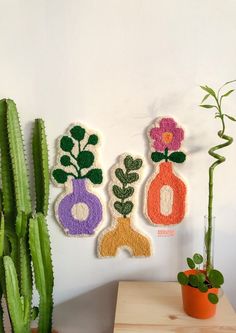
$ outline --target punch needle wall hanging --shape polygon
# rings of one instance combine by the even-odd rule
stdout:
[[[52,176],[53,180],[56,185],[64,188],[64,192],[58,198],[55,205],[55,210],[56,218],[66,234],[72,236],[88,236],[94,234],[96,228],[102,220],[103,214],[103,209],[100,199],[92,192],[92,187],[102,183],[103,178],[101,169],[97,167],[97,147],[99,139],[98,135],[90,131],[81,125],[73,125],[66,134],[58,139],[57,163],[52,172]]]
[[[109,228],[104,230],[99,237],[98,242],[98,257],[111,257],[116,256],[118,250],[124,248],[128,250],[131,256],[138,257],[147,257],[151,255],[151,251],[150,240],[134,227],[134,218],[133,213],[135,204],[134,203],[134,194],[136,185],[140,177],[141,168],[143,163],[141,159],[136,157],[134,159],[131,155],[125,154],[120,156],[119,162],[114,167],[111,172],[111,182],[109,186],[110,203],[110,208],[113,221],[112,226]]]
[[[185,215],[186,203],[186,185],[175,173],[173,169],[173,163],[183,163],[187,156],[182,152],[179,149],[184,138],[184,132],[182,128],[178,126],[173,118],[167,117],[169,118],[157,118],[151,129],[148,130],[148,136],[152,152],[151,155],[151,159],[155,164],[155,171],[147,183],[146,187],[145,214],[151,223],[157,225],[171,225],[180,223],[183,219]],[[156,168],[156,164],[160,168]]]

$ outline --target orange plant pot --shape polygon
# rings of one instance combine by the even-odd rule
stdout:
[[[213,293],[218,294],[218,288],[213,288],[209,289],[206,293],[201,292],[196,288],[195,288],[188,285],[183,286],[182,284],[182,292],[183,306],[184,310],[189,316],[200,319],[206,319],[210,318],[214,316],[216,312],[216,304],[212,304],[208,299],[208,295],[209,293]],[[194,274],[197,270],[188,270],[184,272],[184,273],[189,276],[190,274]]]

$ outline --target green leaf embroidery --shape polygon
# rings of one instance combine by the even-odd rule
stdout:
[[[124,186],[125,185],[127,184],[127,179],[122,169],[121,168],[117,168],[115,171],[115,174],[116,176]]]
[[[120,187],[116,185],[115,184],[112,188],[113,192],[117,198],[122,199],[124,200],[133,195],[134,191],[134,188],[130,187],[124,188],[123,189]]]
[[[80,141],[84,139],[85,133],[85,129],[80,126],[74,126],[70,131],[70,132],[72,136],[75,140]]]
[[[91,179],[89,180],[94,184],[101,184],[103,180],[102,171],[101,169],[94,169],[90,170],[84,177],[85,178]]]
[[[92,152],[88,151],[82,151],[78,154],[77,159],[78,166],[82,169],[85,168],[87,168],[91,167],[94,162],[94,156]]]
[[[174,152],[170,154],[168,158],[170,161],[178,163],[183,163],[186,159],[186,155],[182,152]]]
[[[67,152],[71,152],[74,146],[74,142],[73,141],[70,137],[66,136],[63,136],[60,141],[60,146],[63,151]]]
[[[133,203],[131,201],[127,201],[122,203],[123,202],[116,201],[114,204],[114,208],[121,214],[125,217],[126,217],[126,215],[130,214],[133,208]]]
[[[52,175],[56,181],[56,182],[60,184],[64,184],[67,180],[68,175],[64,170],[60,169],[55,169],[52,174]]]
[[[126,168],[128,171],[131,170],[137,170],[141,168],[142,164],[142,160],[138,158],[139,159],[133,159],[133,157],[129,155],[127,155],[124,160],[124,164]]]
[[[154,152],[151,154],[151,158],[153,162],[159,162],[164,159],[165,159],[165,155],[162,153],[158,152]]]
[[[64,166],[70,166],[71,164],[70,157],[67,155],[63,155],[60,159],[60,163]]]
[[[139,177],[138,173],[132,172],[134,173],[131,173],[127,175],[127,183],[132,183],[138,180],[139,178]]]
[[[98,143],[98,136],[94,134],[92,135],[90,135],[88,141],[87,145],[88,144],[95,145]]]

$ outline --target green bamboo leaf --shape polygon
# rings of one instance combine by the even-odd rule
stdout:
[[[209,109],[212,108],[216,108],[216,106],[212,105],[208,105],[204,104],[206,105],[199,105],[200,107]]]
[[[201,102],[201,104],[211,95],[209,93],[205,95]]]
[[[4,216],[1,212],[0,221],[0,257],[2,257],[4,252],[5,236],[5,225]]]
[[[236,118],[235,118],[232,116],[225,114],[223,115],[225,116],[229,119],[233,121],[236,121]]]
[[[47,141],[46,137],[44,121],[41,119],[36,119],[35,122],[33,132],[32,149],[34,169],[35,182],[36,202],[36,212],[42,212],[46,216],[48,211],[49,197],[49,173],[48,152]]]
[[[187,285],[189,281],[188,276],[183,272],[179,272],[177,276],[178,282],[182,285]]]
[[[125,185],[127,184],[127,178],[122,169],[121,168],[118,168],[115,170],[115,174],[116,176],[124,186]]]
[[[215,97],[216,97],[216,95],[215,91],[211,88],[207,86],[200,86],[201,88],[202,89],[211,95]]]
[[[221,96],[221,99],[228,96],[233,92],[234,92],[234,89],[232,89],[230,90]]]

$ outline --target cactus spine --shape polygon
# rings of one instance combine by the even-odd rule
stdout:
[[[48,208],[49,186],[48,153],[44,124],[41,119],[36,119],[33,131],[32,153],[34,165],[36,204],[31,202],[30,184],[27,173],[27,167],[20,124],[16,107],[14,101],[4,98],[0,103],[0,141],[1,163],[1,180],[2,186],[0,199],[0,211],[1,215],[0,228],[0,296],[4,295],[14,333],[29,333],[32,315],[38,312],[36,307],[32,307],[33,275],[40,298],[39,311],[39,333],[51,333],[53,303],[52,299],[53,283],[53,274],[49,236],[45,219]],[[4,331],[2,308],[0,306],[0,333]]]

